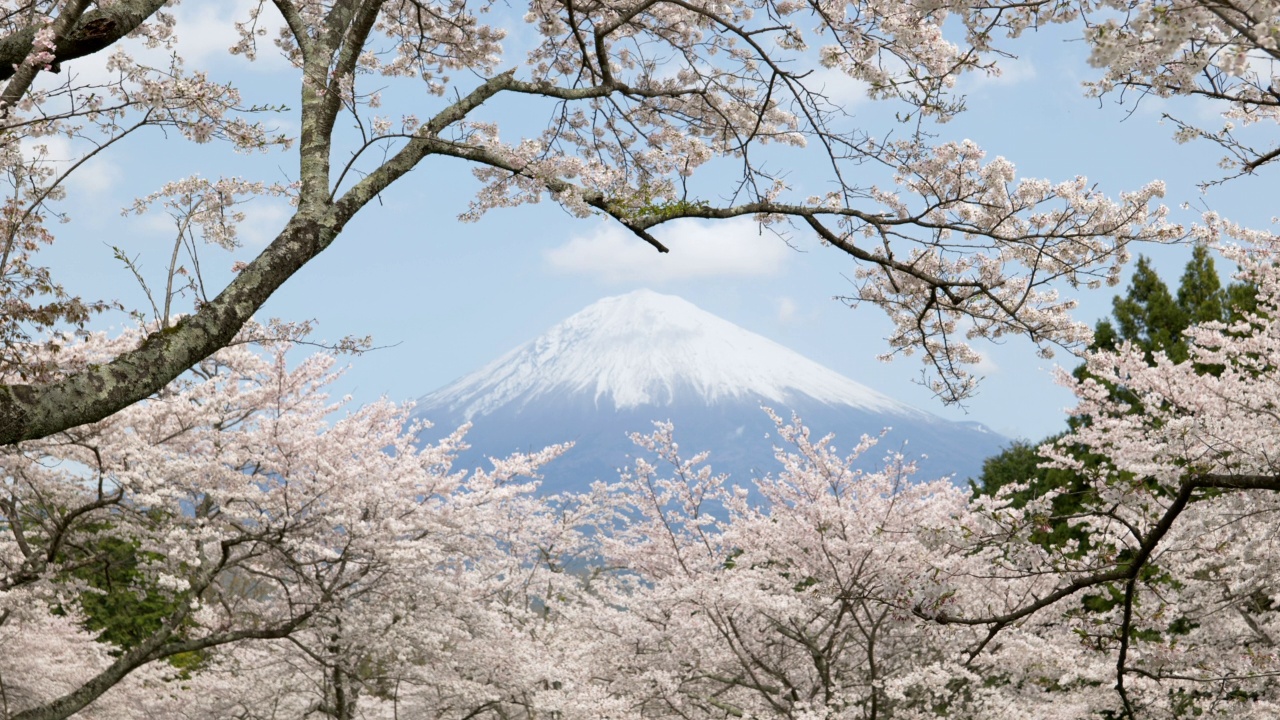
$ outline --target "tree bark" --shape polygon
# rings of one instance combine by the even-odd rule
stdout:
[[[106,364],[92,366],[56,382],[38,386],[22,385],[0,386],[0,443],[9,444],[47,436],[67,428],[98,421],[156,392],[192,366],[229,343],[272,293],[309,261],[331,244],[345,223],[332,213],[315,220],[301,214],[295,216],[277,238],[234,279],[219,296],[173,326],[150,334],[140,346]]]
[[[99,8],[85,13],[81,19],[59,43],[54,53],[55,57],[54,68],[60,63],[93,54],[112,45],[133,31],[166,4],[167,0],[122,0],[106,8]],[[0,38],[0,81],[7,80],[15,74],[15,65],[20,65],[31,51],[35,34],[40,26],[30,26]]]

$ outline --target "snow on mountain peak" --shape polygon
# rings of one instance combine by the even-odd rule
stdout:
[[[648,405],[663,406],[677,401],[714,403],[742,399],[782,405],[802,394],[831,405],[845,405],[884,413],[918,415],[925,414],[834,372],[782,346],[709,313],[679,297],[641,290],[624,295],[604,298],[482,368],[419,400],[420,405],[460,411],[468,419],[486,415],[509,403],[525,404],[538,398],[589,397],[597,407],[608,404],[619,410]]]

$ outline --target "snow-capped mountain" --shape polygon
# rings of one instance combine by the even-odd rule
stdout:
[[[775,428],[760,406],[770,407],[785,418],[795,411],[817,434],[836,433],[839,447],[852,447],[864,433],[873,435],[892,426],[880,447],[906,450],[909,457],[929,456],[920,462],[925,478],[955,473],[958,481],[978,474],[983,459],[999,450],[1005,439],[977,423],[948,421],[907,405],[841,375],[763,337],[741,328],[676,297],[645,290],[603,299],[478,370],[420,399],[415,413],[432,421],[440,433],[468,421],[475,423],[468,439],[473,449],[461,459],[466,466],[481,464],[486,457],[572,440],[577,447],[546,470],[547,489],[584,488],[595,479],[612,480],[635,449],[626,434],[651,429],[654,420],[672,420],[682,449],[711,451],[710,463],[718,471],[728,471],[745,483],[750,477],[775,470],[769,435]],[[865,467],[876,467],[885,453],[873,451],[865,459]]]

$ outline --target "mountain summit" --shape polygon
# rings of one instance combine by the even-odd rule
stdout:
[[[644,406],[666,407],[679,402],[715,403],[733,401],[784,405],[801,397],[832,405],[843,405],[879,413],[921,415],[922,413],[816,363],[780,345],[711,314],[681,298],[640,289],[629,294],[602,299],[484,367],[421,399],[420,404],[460,412],[468,421],[507,406],[521,407],[545,399],[559,399],[567,395],[588,396],[600,410],[626,410]]]
[[[910,456],[930,455],[920,468],[934,475],[958,473],[958,479],[976,475],[984,458],[998,451],[1004,438],[975,423],[954,423],[912,407],[843,376],[780,345],[711,314],[678,297],[643,290],[602,299],[485,366],[420,399],[415,414],[433,421],[441,433],[469,420],[475,425],[468,439],[473,448],[461,461],[477,465],[487,457],[573,439],[577,447],[546,470],[548,489],[582,488],[595,479],[612,480],[634,448],[626,437],[630,431],[648,431],[655,420],[673,420],[682,447],[711,450],[712,467],[736,475],[740,482],[775,469],[769,437],[774,428],[760,406],[769,406],[784,416],[796,411],[816,433],[835,432],[844,448],[856,444],[860,436],[892,427],[886,447],[901,448],[910,440]],[[883,454],[872,453],[865,465],[873,467]]]

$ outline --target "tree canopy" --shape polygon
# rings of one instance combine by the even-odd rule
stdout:
[[[875,450],[876,438],[864,436],[848,452],[777,416],[777,467],[751,482],[764,503],[713,470],[706,455],[683,456],[669,423],[635,436],[639,456],[618,478],[577,494],[536,495],[539,467],[568,447],[494,460],[492,470],[458,471],[451,465],[463,433],[419,449],[405,409],[381,402],[329,421],[333,359],[323,353],[290,368],[287,349],[225,348],[164,393],[97,424],[7,451],[0,581],[0,694],[8,718],[345,718],[423,716],[451,718],[779,718],[1272,717],[1280,705],[1274,680],[1280,568],[1274,529],[1280,485],[1273,467],[1276,345],[1280,269],[1274,248],[1233,255],[1257,290],[1258,307],[1233,326],[1210,322],[1188,329],[1189,360],[1179,364],[1130,344],[1089,355],[1089,375],[1075,384],[1082,422],[1047,453],[1057,471],[1088,480],[1091,495],[1066,516],[1055,513],[1061,486],[1024,498],[1024,482],[975,498],[945,479],[918,479],[908,459],[890,452],[876,473],[851,469],[858,456]],[[99,337],[76,349],[86,360],[114,351]],[[1146,409],[1141,413],[1108,389],[1121,381]]]
[[[1040,27],[1056,23],[1079,33],[1095,67],[1087,93],[1206,99],[1230,124],[1170,118],[1178,140],[1211,142],[1223,150],[1224,181],[1268,169],[1280,152],[1264,133],[1276,119],[1277,4],[1223,0],[845,3],[537,0],[525,6],[418,0],[278,0],[247,4],[233,52],[256,59],[268,34],[295,74],[295,110],[244,103],[236,80],[185,66],[167,3],[151,0],[6,2],[0,15],[0,177],[6,188],[0,220],[0,714],[12,719],[85,718],[706,718],[1274,718],[1278,713],[1280,447],[1280,237],[1206,212],[1193,227],[1170,222],[1161,181],[1109,197],[1082,176],[1055,181],[1018,177],[1012,162],[940,133],[965,107],[954,86],[963,73],[986,71]],[[662,253],[655,228],[677,219],[751,217],[765,229],[811,233],[856,266],[856,301],[881,306],[893,321],[889,351],[922,353],[937,393],[955,401],[974,390],[972,339],[1022,334],[1047,345],[1093,346],[1077,378],[1075,421],[1043,450],[1049,464],[1030,477],[1028,448],[1014,448],[997,488],[974,498],[945,480],[917,481],[910,459],[890,453],[877,473],[850,469],[877,441],[864,435],[849,451],[777,417],[777,469],[752,481],[767,505],[680,448],[669,425],[635,436],[640,456],[616,478],[553,499],[536,494],[541,465],[569,448],[556,446],[461,471],[452,465],[466,428],[423,448],[404,407],[385,401],[354,409],[328,399],[335,360],[326,352],[293,363],[289,341],[306,340],[306,325],[250,322],[267,298],[333,243],[385,189],[442,158],[469,169],[482,185],[465,217],[548,199],[576,216],[605,216]],[[129,210],[166,213],[180,228],[141,327],[107,336],[90,321],[118,303],[68,293],[44,253],[76,199],[67,182],[85,160],[144,132],[241,153],[281,153],[285,178],[175,176]],[[1221,288],[1207,250],[1197,250],[1175,294],[1140,260],[1133,285],[1095,335],[1071,315],[1074,291],[1117,282],[1133,242],[1190,238],[1239,265],[1238,285]],[[287,224],[222,287],[205,287],[198,256],[238,244],[243,201],[264,195],[292,203]],[[815,81],[818,69],[840,72],[901,112],[886,132],[864,130]],[[819,190],[797,191],[778,169],[793,152],[821,156]],[[78,142],[79,156],[65,167],[41,161],[49,138]],[[383,112],[382,85],[419,103],[416,114]],[[270,130],[264,115],[293,112],[297,133]],[[862,182],[861,167],[886,167],[892,184]],[[170,51],[163,63],[139,60],[139,47]],[[509,52],[510,27],[530,41]]]
[[[1097,321],[1091,350],[1115,352],[1124,346],[1142,354],[1153,365],[1158,354],[1174,363],[1188,362],[1190,347],[1187,331],[1193,326],[1210,323],[1231,324],[1256,311],[1256,288],[1248,282],[1233,282],[1223,287],[1210,249],[1196,245],[1181,277],[1176,293],[1172,294],[1147,257],[1139,257],[1130,283],[1124,294],[1112,298],[1112,318]],[[1091,492],[1087,474],[1046,466],[1038,448],[1061,440],[1066,431],[1036,442],[1015,441],[1004,452],[985,460],[981,477],[970,481],[976,491],[991,494],[1012,483],[1030,483],[1016,495],[1023,502],[1053,491],[1061,491],[1054,503],[1057,530],[1052,537],[1062,540],[1067,518],[1079,512],[1085,499]],[[1115,399],[1140,407],[1140,401],[1122,385],[1110,387]],[[1094,466],[1103,459],[1079,450],[1076,459]],[[1081,381],[1090,377],[1087,363],[1076,368],[1072,374]],[[1069,429],[1088,422],[1088,418],[1079,416],[1069,419]],[[1220,373],[1222,366],[1198,367],[1201,372]]]
[[[533,3],[525,10],[457,2],[277,0],[248,7],[233,52],[251,59],[278,50],[294,68],[298,94],[268,108],[244,103],[235,77],[216,77],[173,56],[159,65],[137,59],[138,46],[179,50],[172,15],[156,0],[43,0],[12,5],[0,27],[0,49],[17,60],[3,90],[7,178],[12,178],[0,266],[7,312],[0,340],[8,370],[0,398],[0,441],[34,439],[104,417],[155,392],[232,339],[275,290],[333,243],[361,209],[408,174],[468,167],[483,184],[466,217],[549,198],[576,216],[608,216],[657,252],[665,250],[654,229],[676,219],[751,217],[775,231],[809,233],[856,264],[857,300],[881,306],[892,318],[891,351],[919,351],[931,369],[930,384],[945,400],[963,399],[975,386],[968,365],[979,360],[967,339],[1022,334],[1042,343],[1081,347],[1090,337],[1059,292],[1115,281],[1133,240],[1171,240],[1194,231],[1168,221],[1159,180],[1109,198],[1083,177],[1055,181],[1017,177],[1012,162],[938,133],[965,107],[954,83],[964,73],[989,71],[1040,25],[1078,27],[1102,73],[1087,88],[1099,95],[1128,88],[1145,94],[1206,96],[1249,124],[1272,117],[1271,81],[1245,59],[1270,54],[1266,14],[1215,3],[1180,2],[1126,15],[1126,3],[909,3],[872,1],[837,7],[772,1],[719,5],[651,0],[629,4]],[[66,292],[40,261],[39,247],[56,239],[51,219],[66,216],[69,177],[87,156],[115,153],[129,136],[165,132],[169,141],[221,145],[231,152],[281,154],[284,179],[175,177],[136,204],[139,213],[164,208],[182,229],[173,255],[195,252],[199,241],[235,245],[241,201],[268,193],[287,197],[294,207],[285,228],[223,287],[206,287],[186,264],[174,262],[150,295],[158,326],[115,358],[71,373],[28,365],[30,343],[52,342],[45,331],[78,327],[117,298],[81,299]],[[885,130],[861,128],[824,90],[818,71],[833,71],[865,84],[869,97],[898,107],[899,123]],[[1257,172],[1275,155],[1246,136],[1180,125],[1179,139],[1201,137],[1226,147],[1229,172]],[[823,158],[825,171],[805,182],[818,193],[794,190],[777,168],[796,152]],[[84,149],[66,168],[52,168],[29,149],[60,136]],[[422,111],[394,116],[378,110],[391,93],[401,93]],[[288,112],[298,127],[296,137],[269,129],[263,115]],[[506,29],[522,24],[531,35],[528,52],[512,52]],[[1207,218],[1198,235],[1240,234],[1218,218]],[[859,167],[890,169],[892,183],[865,182]],[[1167,40],[1156,47],[1139,40],[1152,32]],[[281,31],[269,49],[268,27]]]

